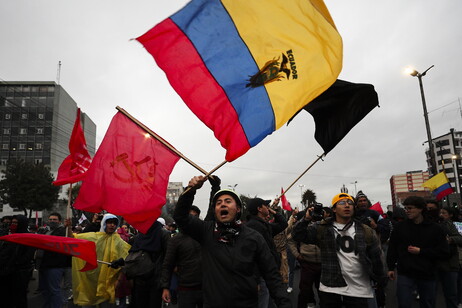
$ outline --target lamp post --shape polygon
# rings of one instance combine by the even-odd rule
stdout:
[[[450,131],[451,132],[452,142],[454,154],[452,157],[453,162],[454,174],[456,181],[455,181],[457,188],[456,186],[456,191],[459,195],[459,199],[462,205],[461,185],[460,173],[458,168],[460,156],[456,148],[454,132],[454,128],[451,128]]]
[[[235,189],[238,184],[233,184],[235,185],[228,185],[228,188],[234,191],[235,191]]]
[[[350,184],[354,184],[355,188],[355,197],[357,193],[357,189],[356,184],[359,182],[355,181]]]
[[[430,157],[430,171],[431,175],[436,175],[436,164],[434,151],[431,134],[429,121],[428,119],[428,115],[425,98],[423,86],[422,79],[430,69],[434,67],[434,64],[428,68],[422,73],[420,73],[414,69],[410,68],[406,68],[406,73],[414,77],[417,77],[419,81],[422,103],[426,128],[429,147]]]
[[[303,203],[303,187],[306,187],[304,186],[306,185],[302,184],[297,185],[300,187],[301,197],[301,202],[305,209],[305,205]]]

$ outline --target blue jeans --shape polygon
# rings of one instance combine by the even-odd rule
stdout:
[[[447,308],[457,308],[458,303],[457,290],[457,286],[458,272],[454,271],[438,271],[438,275],[443,291]]]
[[[419,304],[421,308],[434,308],[436,301],[436,280],[428,280],[416,279],[405,276],[401,274],[398,274],[396,290],[399,308],[407,308],[411,307],[414,299],[413,291],[417,288],[420,297]]]
[[[287,256],[289,269],[288,286],[289,287],[293,288],[294,277],[295,275],[294,271],[295,271],[296,260],[289,248],[286,249],[287,253]]]
[[[39,269],[39,278],[41,283],[43,287],[42,293],[44,297],[45,301],[43,307],[46,308],[61,308],[63,304],[63,297],[61,284],[66,270],[66,268],[49,268],[45,269]]]

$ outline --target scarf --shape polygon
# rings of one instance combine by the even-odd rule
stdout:
[[[216,222],[214,231],[216,235],[219,242],[228,243],[232,242],[233,243],[239,234],[241,229],[242,224],[243,223],[239,220],[235,221],[226,223]]]

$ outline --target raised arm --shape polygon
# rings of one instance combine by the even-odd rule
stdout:
[[[189,235],[195,239],[200,243],[202,239],[202,232],[204,228],[204,221],[201,220],[190,215],[189,212],[193,203],[196,190],[201,188],[203,184],[206,179],[202,176],[195,176],[189,181],[188,186],[183,194],[179,197],[174,213],[173,217],[175,221],[179,227],[184,233]]]

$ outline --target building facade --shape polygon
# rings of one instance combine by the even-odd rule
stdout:
[[[452,128],[449,133],[443,135],[435,138],[433,140],[435,154],[435,158],[437,162],[436,167],[437,173],[445,171],[449,181],[457,193],[460,193],[460,177],[462,173],[461,163],[462,141],[462,132],[454,131]],[[431,166],[430,162],[429,149],[426,150],[427,164],[430,167]]]
[[[59,85],[54,82],[20,82],[14,81],[10,82],[0,81],[0,170],[5,167],[8,161],[14,159],[21,159],[27,162],[42,163],[50,167],[51,172],[56,175],[58,169],[64,158],[69,155],[68,145],[76,116],[77,104],[67,92]],[[81,119],[89,153],[93,157],[95,153],[96,141],[96,124],[82,111]]]
[[[394,175],[390,178],[390,183],[392,203],[393,207],[401,206],[403,201],[409,196],[419,196],[425,198],[431,197],[430,191],[426,188],[422,187],[422,184],[429,179],[429,173],[426,171],[419,170],[417,171],[409,171],[404,174]]]

